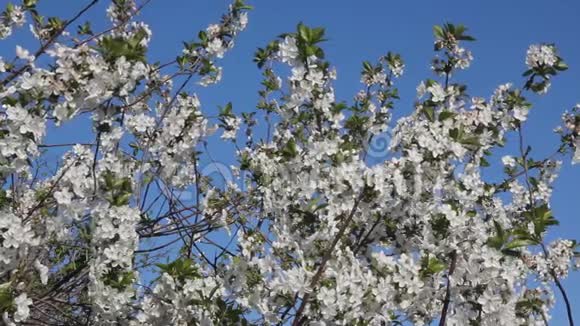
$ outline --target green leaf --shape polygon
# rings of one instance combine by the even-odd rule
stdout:
[[[38,1],[39,0],[24,0],[23,3],[25,8],[27,9],[31,9],[35,7]]]
[[[481,146],[480,142],[479,141],[479,137],[475,136],[473,136],[471,137],[461,138],[459,142],[465,145]]]
[[[534,241],[529,239],[515,239],[507,244],[504,248],[509,250],[511,249],[515,249],[531,245],[535,245],[538,244]]]
[[[127,288],[132,285],[135,279],[135,275],[133,271],[125,271],[118,268],[111,268],[108,273],[104,275],[103,283],[106,285],[121,291]]]
[[[298,33],[298,35],[304,42],[309,43],[310,37],[310,29],[302,23],[299,23],[297,27]]]
[[[491,164],[487,161],[488,160],[482,157],[480,160],[480,165],[483,167],[489,167],[490,165]]]
[[[11,284],[12,283],[8,282],[0,285],[0,312],[11,310],[14,302],[14,297],[11,288]]]
[[[228,117],[229,116],[233,116],[232,110],[233,112],[233,106],[232,102],[228,102],[224,107],[219,107],[220,111],[219,115]]]
[[[121,37],[115,37],[109,36],[103,37],[99,43],[98,50],[108,62],[113,63],[120,57],[125,57],[129,61],[139,61],[144,62],[145,60],[146,48],[140,44],[144,36],[143,33],[137,33],[128,39]]]
[[[556,63],[555,68],[559,71],[564,71],[568,69],[569,68],[567,64],[564,61],[560,60]]]
[[[523,74],[522,76],[526,77],[531,75],[535,72],[534,71],[533,69],[528,69],[530,70],[526,70]]]
[[[114,198],[113,205],[116,206],[124,206],[129,204],[132,194],[131,193],[127,193],[122,195],[121,195]]]
[[[373,72],[373,68],[370,62],[366,61],[364,61],[363,64],[363,71],[368,74],[372,73]]]
[[[517,250],[509,249],[504,249],[500,251],[507,256],[515,257],[519,257],[521,256],[521,252]]]
[[[421,262],[420,277],[425,278],[434,275],[444,270],[446,266],[446,265],[437,258],[433,256],[427,255],[422,257]]]
[[[318,27],[311,30],[311,42],[314,43],[318,43],[324,41],[324,39],[325,29],[323,28]]]
[[[457,38],[458,40],[469,41],[476,41],[476,38],[473,37],[468,35],[463,35]]]
[[[163,272],[166,273],[182,282],[188,279],[194,279],[202,277],[199,270],[195,263],[191,258],[181,257],[170,263],[166,264],[161,264],[159,263],[155,265]]]
[[[458,128],[454,128],[449,131],[449,136],[453,139],[457,141],[459,138],[460,134],[460,130]]]
[[[430,223],[432,228],[432,231],[436,238],[440,240],[444,239],[448,236],[449,232],[450,223],[449,221],[444,214],[437,214],[432,217],[432,218]]]
[[[252,6],[248,5],[247,6],[243,0],[236,0],[233,6],[235,10],[252,10],[253,8]]]
[[[435,120],[435,112],[433,107],[429,106],[425,106],[422,111],[425,116],[429,121],[434,122]]]
[[[282,150],[282,156],[287,160],[289,160],[297,156],[298,154],[296,143],[294,139],[290,139],[286,144]]]
[[[444,37],[444,32],[442,27],[440,26],[437,25],[433,26],[433,32],[435,37],[441,39],[445,38]]]
[[[77,29],[78,34],[81,35],[93,35],[93,31],[92,31],[90,22],[86,21],[83,25],[79,25]]]
[[[447,120],[448,119],[453,118],[457,115],[455,112],[447,111],[441,111],[439,114],[438,120],[441,121]]]
[[[493,222],[495,230],[496,235],[489,238],[488,239],[487,244],[491,247],[496,249],[499,250],[503,247],[504,243],[506,242],[509,235],[505,232],[503,228],[500,223],[494,220]]]
[[[250,166],[250,158],[248,153],[246,152],[242,152],[242,153],[240,156],[240,170],[249,170]]]
[[[198,32],[198,38],[204,43],[208,41],[209,40],[207,34],[207,32],[203,30],[202,30]]]

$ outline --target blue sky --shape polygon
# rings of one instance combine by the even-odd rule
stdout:
[[[498,84],[509,82],[522,85],[524,81],[520,74],[525,70],[524,57],[529,44],[543,42],[555,42],[570,69],[555,79],[548,95],[529,97],[535,105],[525,128],[526,141],[533,146],[538,159],[552,152],[558,144],[558,137],[551,130],[559,124],[561,113],[580,101],[580,49],[578,19],[580,12],[580,2],[571,0],[485,1],[401,1],[367,0],[354,1],[310,0],[279,1],[274,0],[247,1],[256,8],[250,14],[249,28],[238,38],[236,46],[220,63],[224,68],[224,76],[221,84],[205,89],[193,86],[188,89],[198,92],[205,112],[209,114],[217,113],[217,106],[232,101],[237,112],[254,110],[261,76],[252,59],[256,47],[264,45],[281,33],[293,31],[298,22],[326,28],[328,41],[324,46],[328,58],[337,69],[338,79],[335,85],[338,100],[350,101],[360,87],[359,76],[362,60],[374,60],[388,51],[400,52],[405,60],[407,70],[398,85],[402,99],[396,106],[396,116],[408,114],[412,109],[416,85],[423,79],[433,77],[428,66],[433,55],[432,25],[448,22],[465,24],[478,41],[467,45],[473,51],[475,59],[470,69],[455,76],[455,80],[468,83],[469,94],[488,98]],[[150,57],[163,62],[174,58],[181,49],[183,40],[192,40],[199,30],[216,21],[227,7],[228,0],[177,0],[169,1],[153,0],[140,16],[152,26],[153,34]],[[580,166],[573,167],[566,158],[553,197],[553,209],[562,224],[548,237],[580,238],[580,224],[577,204],[580,182]],[[86,1],[56,0],[42,1],[48,13],[68,17]],[[580,319],[580,274],[575,273],[563,281],[577,310],[575,318]],[[22,33],[18,33],[0,48],[0,57],[12,58],[14,43],[30,44],[31,50],[36,48]],[[222,163],[232,163],[232,146],[212,146],[212,156]],[[558,294],[558,304],[553,316],[553,325],[565,325],[565,313]],[[87,16],[92,21],[103,21],[105,5],[100,5]],[[514,150],[509,147],[501,151],[496,151],[499,157]],[[75,134],[62,134],[58,137],[77,138]],[[68,128],[67,133],[78,133],[78,129]]]

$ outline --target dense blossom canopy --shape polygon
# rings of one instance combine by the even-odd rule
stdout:
[[[469,68],[473,55],[464,45],[473,40],[463,25],[434,26],[433,78],[419,83],[413,112],[397,121],[390,121],[399,94],[394,81],[403,75],[405,65],[400,55],[390,52],[373,63],[364,61],[361,74],[362,88],[349,103],[337,102],[332,85],[338,74],[324,56],[324,30],[299,24],[295,32],[287,33],[257,51],[254,59],[264,76],[257,110],[236,115],[229,103],[216,115],[202,110],[199,98],[185,87],[194,81],[202,88],[220,81],[222,70],[215,62],[233,47],[236,35],[246,27],[248,6],[235,0],[218,23],[207,27],[170,62],[150,63],[146,54],[153,32],[137,16],[148,1],[112,0],[108,8],[109,27],[98,33],[81,16],[99,1],[90,1],[72,19],[46,18],[37,11],[36,0],[23,0],[20,5],[9,4],[0,15],[0,39],[11,37],[13,30],[27,25],[41,45],[36,51],[17,46],[14,60],[0,58],[0,314],[5,325],[421,325],[547,325],[556,294],[562,295],[572,325],[571,304],[560,281],[575,267],[576,243],[571,240],[544,241],[545,234],[558,222],[549,207],[560,158],[580,162],[580,106],[563,114],[563,125],[555,130],[562,136],[553,155],[539,160],[525,143],[522,128],[533,105],[525,97],[530,93],[547,94],[553,77],[568,68],[553,44],[535,44],[527,49],[523,86],[501,84],[489,98],[468,95],[466,86],[453,78],[456,71]],[[220,141],[235,143],[238,162],[225,186],[201,174],[201,159],[209,160],[208,139],[217,133]],[[92,141],[84,144],[73,136],[68,144],[46,144],[46,134],[82,119],[90,120]],[[519,140],[516,153],[502,158],[503,174],[493,181],[481,176],[496,148],[503,146],[511,133]],[[374,141],[389,133],[388,158],[372,165],[368,157]],[[56,147],[65,153],[55,164],[46,157]],[[193,204],[179,198],[185,190],[194,195]]]

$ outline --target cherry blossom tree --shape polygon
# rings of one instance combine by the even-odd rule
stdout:
[[[561,282],[576,265],[576,241],[563,239],[547,243],[544,236],[559,223],[549,207],[553,186],[562,159],[580,162],[580,105],[564,113],[553,155],[539,159],[525,141],[523,127],[533,106],[526,96],[548,93],[553,78],[568,68],[553,44],[534,44],[527,51],[522,82],[500,85],[490,97],[473,96],[455,72],[469,68],[473,54],[464,46],[475,40],[463,25],[445,24],[434,27],[433,76],[420,83],[412,113],[396,121],[390,121],[399,96],[395,83],[406,67],[401,56],[392,52],[362,66],[361,89],[349,103],[335,101],[333,85],[337,73],[323,53],[324,29],[302,25],[257,50],[254,60],[264,76],[256,110],[237,115],[229,103],[216,115],[204,110],[195,92],[220,81],[222,70],[217,64],[246,25],[249,7],[241,0],[235,0],[218,22],[199,32],[172,61],[156,63],[147,60],[151,30],[138,16],[149,0],[111,0],[107,10],[108,26],[97,32],[84,17],[100,0],[87,1],[72,18],[42,17],[35,0],[24,0],[17,5],[9,4],[0,15],[0,39],[10,38],[13,30],[27,26],[40,45],[36,50],[17,46],[15,59],[0,59],[0,314],[7,325],[547,325],[557,297],[566,306],[569,324],[573,325],[573,307]],[[208,139],[235,144],[237,164],[223,185],[203,174],[202,162],[212,161]],[[89,122],[92,141],[84,143],[73,134],[68,143],[47,143],[47,134],[83,119]],[[493,162],[494,150],[505,145],[510,134],[518,140],[513,155],[501,157],[502,173],[491,181],[480,173]],[[389,133],[388,157],[378,163],[369,162],[373,141]],[[63,153],[56,162],[48,157],[57,149]],[[190,202],[179,197],[186,191],[193,195]]]

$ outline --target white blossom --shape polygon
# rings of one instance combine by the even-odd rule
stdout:
[[[442,86],[438,84],[434,84],[431,86],[427,87],[427,91],[431,92],[433,102],[441,102],[445,101],[446,93]]]
[[[527,51],[526,61],[525,59],[526,65],[530,68],[537,68],[541,66],[546,66],[550,67],[555,65],[557,61],[557,57],[553,46],[544,44],[534,44],[529,47]]]
[[[31,306],[33,302],[32,300],[28,298],[26,293],[22,293],[14,299],[14,303],[16,307],[16,311],[14,314],[14,321],[19,322],[24,321],[29,317],[30,313],[30,304]]]

